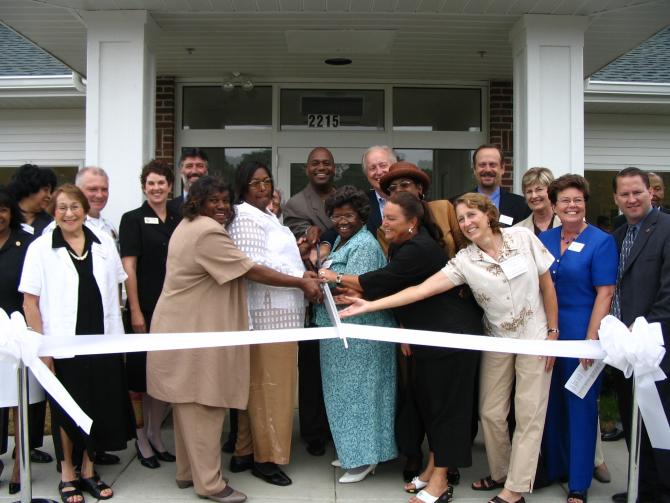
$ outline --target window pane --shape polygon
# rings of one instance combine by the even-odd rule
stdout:
[[[263,163],[272,171],[271,158],[271,148],[267,147],[255,148],[257,147],[245,148],[208,148],[203,148],[206,152],[209,158],[209,174],[223,179],[233,185],[237,168],[243,163],[249,161],[257,161]],[[183,147],[182,151],[187,149],[193,147]]]
[[[453,197],[472,190],[476,185],[470,160],[471,150],[421,149],[394,149],[400,159],[408,161],[416,165],[427,173],[431,178],[431,185],[426,200],[449,199]]]
[[[415,88],[393,88],[393,130],[401,131],[481,131],[481,89],[453,89]]]
[[[370,130],[380,131],[384,130],[384,90],[318,90],[282,89],[280,101],[281,129],[285,130],[306,129],[319,129]],[[312,120],[316,116],[324,116],[337,117],[336,122]]]
[[[266,129],[272,127],[272,88],[268,86],[257,86],[248,92],[237,86],[231,91],[223,91],[222,86],[185,86],[183,90],[183,114],[182,125],[183,129]]]
[[[79,167],[73,166],[62,166],[56,167],[45,164],[38,164],[39,167],[52,169],[57,177],[57,184],[58,186],[65,183],[74,183],[75,177]],[[6,186],[11,180],[11,176],[18,170],[18,166],[14,167],[6,167],[0,168],[0,186]]]
[[[355,163],[349,164],[343,163],[336,163],[336,170],[334,182],[336,187],[340,187],[346,185],[352,185],[366,192],[370,189],[367,179],[363,173],[361,163]],[[306,187],[308,183],[308,179],[306,175],[306,163],[291,163],[291,178],[290,197],[291,197]]]

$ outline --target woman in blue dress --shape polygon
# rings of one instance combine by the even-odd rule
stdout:
[[[394,431],[396,364],[394,344],[390,343],[356,339],[348,339],[349,348],[345,349],[341,339],[328,339],[320,341],[321,370],[324,399],[329,423],[340,464],[347,471],[339,480],[342,484],[361,481],[376,468],[375,464],[395,458],[397,454]],[[327,199],[325,205],[326,212],[331,219],[338,235],[329,258],[331,271],[336,274],[335,282],[340,285],[342,275],[359,275],[386,266],[386,259],[376,239],[367,229],[365,225],[369,212],[369,197],[354,186],[344,186]],[[350,323],[392,327],[396,326],[393,316],[388,310],[352,318]],[[318,305],[315,312],[317,326],[332,326],[324,306]]]
[[[616,283],[618,260],[617,248],[613,237],[584,221],[586,205],[589,196],[588,183],[582,176],[569,174],[556,179],[549,187],[549,197],[562,225],[542,233],[539,238],[556,259],[550,268],[558,299],[560,340],[598,339],[598,328],[603,317],[608,314]],[[582,399],[563,387],[580,363],[587,369],[593,361],[570,358],[558,358],[553,373],[543,443],[548,480],[553,481],[567,477],[569,482],[568,503],[586,503],[593,472],[598,416],[597,400],[600,388],[600,377]]]

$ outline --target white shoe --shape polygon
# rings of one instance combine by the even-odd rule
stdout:
[[[331,462],[331,466],[339,468],[341,467],[341,464],[339,459],[336,459]]]
[[[374,475],[376,468],[377,464],[370,464],[366,469],[359,473],[351,473],[347,470],[345,473],[339,480],[340,483],[352,483],[359,482],[365,479],[369,473]]]
[[[415,476],[411,481],[409,484],[412,484],[414,487],[414,489],[405,489],[405,491],[411,494],[413,494],[417,493],[426,487],[427,487],[428,483],[428,482],[422,480],[419,476]]]

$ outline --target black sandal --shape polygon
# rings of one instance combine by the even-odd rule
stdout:
[[[587,503],[587,497],[586,493],[577,491],[570,491],[567,497],[567,501],[573,500],[573,501],[577,500],[582,502],[583,503]]]
[[[113,497],[113,491],[111,495],[104,496],[100,493],[107,489],[111,489],[111,487],[102,481],[98,475],[94,473],[94,476],[90,478],[81,478],[79,483],[80,489],[88,493],[95,498],[101,500],[105,500],[109,499]]]
[[[504,481],[495,481],[489,474],[488,476],[479,480],[479,486],[476,486],[475,483],[471,483],[471,488],[476,491],[488,491],[496,489],[503,488],[504,486]]]
[[[74,480],[65,482],[64,481],[60,481],[58,486],[58,490],[62,503],[84,503],[84,498],[82,493],[78,486],[79,480]],[[78,497],[82,498],[78,502],[72,501],[69,499]],[[70,491],[64,491],[69,488],[73,489]]]

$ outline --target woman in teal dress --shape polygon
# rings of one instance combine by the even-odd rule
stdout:
[[[394,344],[390,343],[356,339],[348,339],[349,348],[345,349],[341,339],[320,340],[320,352],[323,392],[329,423],[340,464],[347,472],[338,480],[342,483],[359,482],[375,469],[377,463],[392,459],[397,456],[394,432],[396,365]],[[329,258],[330,268],[340,279],[342,274],[359,275],[383,267],[386,263],[385,256],[375,238],[365,226],[369,211],[369,200],[366,194],[352,186],[343,186],[325,202],[326,212],[331,219],[338,235]],[[350,318],[349,323],[392,327],[396,326],[393,316],[388,310]],[[320,305],[316,309],[316,323],[320,326],[332,326],[324,306]]]
[[[556,259],[550,268],[558,299],[559,340],[598,339],[598,330],[601,320],[609,311],[617,276],[618,254],[613,237],[584,221],[589,190],[587,181],[582,176],[569,174],[557,179],[549,185],[549,197],[562,225],[542,233],[538,237]],[[563,386],[581,362],[576,358],[558,358],[553,370],[543,441],[543,451],[548,480],[553,481],[567,477],[569,486],[568,503],[585,503],[592,478],[596,441],[598,414],[597,398],[600,386],[600,377],[582,400]],[[593,363],[589,360],[581,360],[585,368]]]

